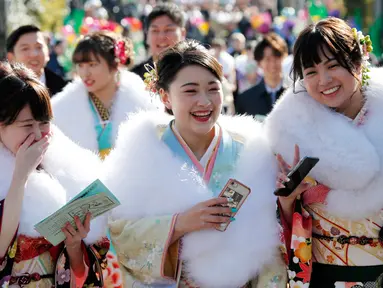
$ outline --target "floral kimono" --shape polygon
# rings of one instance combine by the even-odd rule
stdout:
[[[64,243],[54,246],[38,234],[32,227],[36,224],[56,211],[60,208],[96,178],[100,163],[96,155],[79,147],[63,135],[57,128],[53,127],[53,134],[51,143],[38,171],[32,172],[28,179],[24,194],[24,198],[19,226],[5,254],[0,260],[0,287],[103,287],[102,271],[106,266],[106,254],[109,248],[109,242],[106,236],[106,218],[101,216],[92,220],[91,229],[82,245],[86,270],[84,277],[80,278],[75,277],[69,265],[69,258]],[[2,225],[5,199],[12,179],[15,161],[15,157],[4,147],[0,145],[0,165],[1,169],[0,178],[0,230]]]
[[[310,175],[312,186],[295,204],[291,230],[286,224],[285,218],[280,217],[280,222],[284,228],[282,240],[287,262],[290,287],[315,287],[357,288],[382,287],[383,269],[383,197],[381,191],[383,184],[383,141],[381,130],[383,119],[383,87],[381,77],[383,70],[371,71],[372,81],[363,93],[366,100],[363,108],[354,120],[348,118],[325,107],[314,100],[305,92],[294,94],[291,89],[282,97],[266,120],[265,125],[268,136],[275,153],[280,153],[288,161],[292,161],[294,145],[299,145],[302,156],[311,156],[320,158],[319,162]]]
[[[197,160],[173,125],[170,117],[159,113],[143,112],[132,116],[120,129],[116,147],[106,159],[103,166],[101,179],[114,192],[123,204],[112,213],[110,224],[110,235],[124,274],[124,287],[228,287],[286,287],[285,268],[281,263],[278,251],[277,223],[274,215],[275,207],[275,199],[272,192],[275,188],[276,167],[260,128],[251,118],[221,118],[215,129],[215,136],[206,153],[200,161]],[[178,241],[171,242],[178,214],[201,202],[217,196],[231,177],[252,188],[252,192],[236,215],[236,221],[231,223],[225,232],[209,230],[190,233]]]

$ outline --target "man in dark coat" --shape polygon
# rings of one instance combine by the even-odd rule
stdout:
[[[46,65],[49,60],[49,50],[43,34],[39,28],[33,25],[25,25],[16,29],[8,36],[6,44],[7,53],[7,57],[10,62],[18,62],[33,70],[42,83],[44,83],[49,90],[51,96],[52,96],[61,91],[67,83],[63,78],[46,68]]]
[[[266,116],[271,111],[273,106],[276,101],[282,94],[285,89],[282,68],[282,63],[288,52],[288,48],[284,39],[274,33],[269,33],[257,45],[254,50],[254,58],[258,63],[259,67],[263,69],[263,78],[261,82],[239,95],[236,102],[236,113],[257,116]]]

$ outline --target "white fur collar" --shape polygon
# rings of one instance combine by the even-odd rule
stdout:
[[[53,133],[52,141],[44,158],[42,163],[45,172],[32,172],[28,180],[25,190],[19,229],[19,234],[35,237],[39,237],[41,235],[34,230],[34,225],[56,211],[88,185],[95,180],[101,163],[97,155],[79,147],[60,132],[56,127],[52,127]],[[15,157],[0,143],[0,198],[4,199],[6,196],[11,183],[15,162]],[[86,240],[87,244],[94,243],[106,234],[106,216],[92,220],[91,226],[91,230]]]
[[[383,208],[383,195],[380,191],[383,184],[383,173],[381,164],[383,159],[383,137],[381,131],[381,126],[383,122],[383,103],[381,77],[383,73],[383,69],[374,69],[371,73],[372,78],[365,94],[367,98],[366,107],[368,111],[364,125],[358,126],[344,116],[332,111],[315,101],[305,92],[294,94],[291,88],[283,95],[265,121],[266,131],[274,152],[279,153],[291,163],[294,152],[294,145],[299,144],[301,151],[301,156],[310,156],[319,157],[320,161],[311,174],[316,180],[332,189],[326,201],[330,213],[342,217],[359,218],[368,216]]]
[[[54,123],[71,139],[83,147],[98,152],[98,146],[94,118],[89,105],[88,94],[85,86],[80,79],[76,79],[65,87],[63,91],[55,95],[52,99],[52,104],[54,115]],[[145,89],[144,83],[139,76],[131,72],[124,70],[120,72],[120,86],[116,98],[115,103],[113,104],[111,120],[113,124],[112,139],[114,140],[117,134],[119,125],[126,119],[128,113],[134,112],[141,109],[155,109],[157,104],[154,100]]]
[[[275,187],[276,171],[275,160],[262,134],[260,125],[250,118],[244,117],[222,117],[219,121],[222,127],[227,131],[242,135],[246,142],[233,177],[252,188],[252,193],[237,215],[237,221],[233,222],[226,232],[210,231],[203,231],[190,234],[184,237],[181,258],[187,262],[186,270],[202,287],[239,287],[258,274],[263,265],[273,260],[278,241],[273,191]],[[185,211],[200,202],[211,198],[212,193],[206,188],[199,176],[187,168],[182,160],[174,156],[170,149],[157,136],[157,124],[168,125],[170,118],[154,112],[146,112],[131,116],[129,120],[121,126],[115,148],[103,164],[103,180],[112,192],[116,194],[122,204],[112,212],[112,218],[137,218],[158,215],[168,215]]]

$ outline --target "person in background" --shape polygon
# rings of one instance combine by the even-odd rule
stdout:
[[[242,33],[236,32],[232,34],[230,38],[230,46],[228,50],[228,53],[235,58],[236,57],[243,54],[245,52],[246,44],[246,40],[245,36]]]
[[[180,41],[185,39],[186,33],[185,25],[187,24],[182,10],[174,3],[161,3],[156,5],[146,19],[147,39],[147,44],[150,50],[151,56],[148,60],[132,68],[131,71],[135,73],[144,79],[144,75],[147,71],[147,66],[153,67],[160,53],[173,46]]]
[[[246,53],[238,56],[235,59],[236,68],[237,76],[238,94],[240,94],[254,86],[260,82],[262,78],[258,70],[258,65],[254,58],[254,50],[257,42],[253,41],[246,44]]]
[[[65,79],[65,73],[64,69],[61,65],[58,60],[59,57],[64,54],[65,49],[64,42],[61,40],[56,40],[54,44],[53,43],[48,63],[47,63],[46,67],[59,76]]]
[[[234,93],[236,90],[237,85],[236,84],[236,74],[234,57],[231,56],[226,50],[226,42],[222,39],[213,39],[211,48],[210,52],[218,61],[222,65],[223,69],[222,89],[223,91],[223,113],[231,115],[235,114],[234,101]]]
[[[287,45],[283,38],[274,33],[269,33],[256,45],[254,52],[254,58],[263,72],[263,79],[259,84],[251,88],[239,95],[236,101],[236,112],[239,114],[246,114],[255,116],[259,115],[261,117],[266,115],[271,111],[274,104],[281,95],[285,89],[282,67],[282,63],[288,52]]]
[[[107,156],[114,144],[119,124],[125,120],[127,114],[141,109],[150,109],[155,107],[151,102],[151,98],[145,87],[144,82],[135,74],[123,68],[126,62],[133,57],[133,51],[125,38],[121,37],[114,33],[106,32],[96,32],[86,36],[77,44],[72,57],[78,77],[53,99],[52,104],[55,117],[54,122],[66,135],[83,147],[98,153],[103,160]]]
[[[139,76],[124,69],[124,65],[133,57],[133,51],[127,40],[114,33],[104,32],[96,32],[86,36],[77,44],[72,57],[78,77],[53,99],[52,103],[54,115],[54,123],[70,138],[81,146],[97,153],[101,159],[105,159],[114,145],[119,126],[126,118],[128,113],[149,109],[156,109],[155,105],[151,103],[151,97],[145,89],[145,85]],[[109,264],[105,278],[105,282],[109,285],[119,285],[121,278],[113,275],[120,275],[119,265],[112,244],[108,256]]]
[[[35,72],[40,81],[47,87],[51,96],[53,96],[62,90],[66,86],[67,82],[60,76],[50,70],[46,65],[49,60],[49,50],[43,33],[36,25],[27,25],[21,26],[12,32],[11,32],[6,41],[7,59],[11,62],[18,62],[23,64]]]

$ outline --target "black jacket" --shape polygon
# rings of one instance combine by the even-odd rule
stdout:
[[[272,101],[271,95],[267,92],[264,81],[263,79],[260,83],[238,95],[236,103],[236,114],[245,114],[254,116],[259,115],[265,116],[270,113],[272,109],[274,104]],[[282,86],[280,90],[276,93],[276,101],[284,91],[286,87]]]
[[[64,79],[47,68],[44,69],[46,83],[46,87],[47,87],[51,96],[52,97],[59,92],[61,92],[68,82],[64,80]]]
[[[141,63],[135,66],[131,69],[131,73],[132,72],[138,75],[144,80],[144,75],[147,71],[148,72],[146,68],[145,67],[146,64],[151,65],[149,66],[154,67],[154,62],[152,57],[148,59],[148,60]]]

